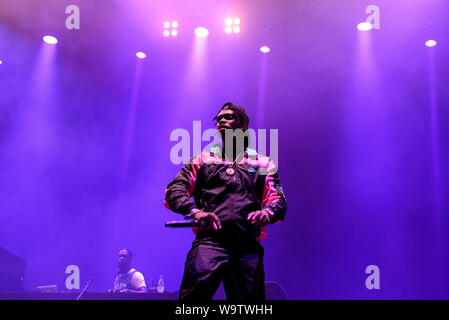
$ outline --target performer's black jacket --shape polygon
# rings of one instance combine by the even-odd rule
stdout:
[[[231,236],[235,239],[251,239],[263,240],[265,233],[264,229],[251,224],[247,219],[248,214],[256,210],[267,209],[271,216],[270,223],[277,223],[283,220],[287,209],[287,205],[276,166],[274,161],[265,156],[257,154],[253,149],[247,148],[244,153],[244,157],[240,157],[235,165],[230,161],[225,160],[221,155],[221,148],[214,147],[209,151],[204,151],[193,157],[181,170],[167,187],[164,204],[169,209],[184,216],[190,214],[192,209],[196,208],[208,212],[214,212],[218,217],[222,225],[221,234]],[[225,171],[232,167],[235,173],[230,175]],[[200,231],[197,236],[202,236]]]

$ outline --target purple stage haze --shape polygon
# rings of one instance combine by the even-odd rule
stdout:
[[[183,127],[193,135],[193,121],[201,121],[202,130],[214,127],[212,119],[223,104],[229,101],[247,108],[251,128],[279,129],[279,171],[289,207],[284,223],[267,227],[269,234],[264,246],[266,280],[279,282],[291,299],[449,299],[449,222],[448,218],[449,174],[449,2],[445,0],[339,0],[153,1],[141,0],[1,0],[0,9],[0,97],[0,246],[27,261],[24,288],[32,291],[38,286],[56,284],[59,291],[65,291],[67,265],[80,267],[81,287],[91,278],[96,278],[89,291],[103,292],[112,287],[117,270],[117,253],[123,247],[133,250],[135,267],[145,275],[148,284],[163,275],[167,291],[179,290],[185,258],[194,237],[190,229],[165,229],[164,222],[183,218],[163,207],[164,189],[182,167],[170,162],[171,131]],[[356,26],[367,19],[365,8],[375,3],[380,9],[380,29],[361,32]],[[72,4],[80,8],[80,30],[67,30],[65,9]],[[369,264],[380,268],[380,290],[368,290],[365,286]],[[239,17],[240,32],[227,34],[225,30],[228,17]],[[163,37],[165,21],[177,21],[178,36]],[[41,37],[50,33],[59,40],[54,46],[43,42]],[[206,27],[210,34],[203,38],[195,36],[195,27]],[[422,44],[433,38],[439,45],[430,48]],[[272,50],[265,55],[259,49],[266,44]],[[146,52],[145,60],[135,57],[138,51]],[[191,141],[190,150],[198,147],[199,141]]]

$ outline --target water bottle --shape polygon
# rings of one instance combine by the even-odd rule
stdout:
[[[161,275],[158,281],[157,286],[157,292],[159,293],[163,293],[164,291],[164,283],[163,276]]]

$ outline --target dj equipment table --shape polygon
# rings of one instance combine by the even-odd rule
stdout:
[[[82,300],[178,300],[178,292],[150,293],[113,293],[91,292],[86,292],[83,296]],[[80,292],[60,292],[52,293],[30,292],[13,292],[11,293],[0,293],[0,300],[75,300],[78,296]]]

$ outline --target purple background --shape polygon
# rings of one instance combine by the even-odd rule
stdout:
[[[193,239],[191,230],[164,229],[164,221],[180,218],[163,207],[164,189],[180,168],[170,163],[170,132],[178,127],[192,131],[192,120],[202,120],[204,130],[213,126],[212,118],[223,103],[231,101],[248,109],[252,125],[279,129],[279,170],[289,206],[285,222],[269,227],[269,236],[264,244],[266,279],[281,283],[291,299],[364,299],[449,298],[448,212],[449,92],[448,2],[444,0],[333,0],[287,1],[265,0],[238,1],[48,0],[0,1],[0,125],[0,245],[28,261],[24,288],[31,290],[40,285],[58,284],[58,290],[65,290],[65,266],[76,263],[81,269],[81,285],[94,276],[92,291],[104,291],[113,285],[119,248],[128,247],[134,252],[135,265],[151,282],[163,274],[167,291],[179,290],[185,256]],[[355,27],[366,18],[365,7],[374,3],[380,7],[381,29],[362,34]],[[65,6],[77,4],[81,11],[81,30],[65,29]],[[365,268],[372,264],[380,267],[380,290],[365,289]],[[203,52],[195,52],[194,27],[201,25],[208,27],[211,33]],[[229,16],[241,17],[241,32],[237,37],[224,34],[224,20]],[[178,39],[162,38],[163,21],[176,19],[180,23]],[[53,34],[60,40],[56,47],[43,46],[41,39],[44,34]],[[273,50],[265,57],[257,50],[266,43]],[[136,51],[146,51],[148,58],[137,63]],[[434,38],[439,44],[431,50],[423,43]]]

